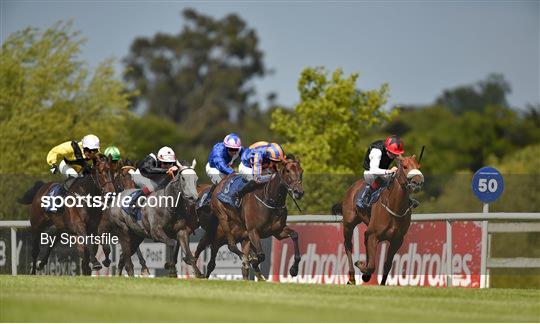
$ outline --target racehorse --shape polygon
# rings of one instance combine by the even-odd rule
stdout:
[[[226,241],[230,250],[238,255],[242,260],[242,271],[244,279],[247,279],[250,262],[257,273],[259,264],[263,262],[265,258],[260,239],[272,236],[280,240],[290,237],[293,241],[295,253],[294,262],[290,269],[290,274],[295,277],[298,272],[298,267],[301,257],[298,244],[298,233],[286,225],[287,218],[286,197],[289,192],[294,199],[301,199],[304,193],[302,183],[303,170],[299,161],[292,155],[288,155],[286,159],[277,166],[277,172],[271,180],[257,188],[243,197],[240,210],[228,204],[221,202],[217,197],[231,175],[228,176],[217,185],[211,199],[211,209],[218,219],[219,223],[212,245],[210,262],[214,265],[217,249]],[[242,241],[242,252],[238,251],[236,243]],[[252,248],[255,256],[251,257]]]
[[[192,166],[181,166],[176,176],[169,182],[165,188],[153,192],[150,196],[154,196],[159,202],[159,197],[171,198],[176,199],[174,206],[160,206],[154,207],[147,205],[141,207],[142,227],[137,224],[120,206],[114,206],[105,211],[109,213],[110,220],[118,227],[119,238],[124,257],[119,260],[119,265],[124,264],[129,276],[133,276],[133,264],[130,257],[137,249],[145,237],[164,243],[172,252],[169,259],[165,264],[165,269],[169,270],[171,276],[176,276],[176,264],[179,248],[178,241],[182,245],[186,254],[184,261],[192,266],[197,278],[202,276],[198,268],[189,248],[188,235],[198,227],[197,221],[189,217],[188,208],[197,200],[197,192],[196,187],[197,175],[193,169],[196,163],[194,160]],[[125,190],[119,195],[118,199],[130,194],[135,190]]]
[[[136,185],[131,176],[130,171],[136,169],[128,159],[119,165],[119,169],[115,173],[113,182],[116,194],[123,191],[136,188]],[[98,228],[98,234],[114,232],[116,229],[111,222],[109,218],[109,213],[104,213]],[[139,248],[137,248],[136,252],[141,268],[141,275],[146,276],[150,274],[143,255]],[[109,244],[102,245],[105,258],[102,263],[105,267],[109,267],[111,263],[110,257],[111,247]],[[124,256],[122,253],[119,257],[117,267],[120,276],[124,267]]]
[[[53,182],[45,183],[38,181],[18,201],[23,204],[30,204],[30,219],[33,244],[32,249],[32,265],[31,274],[36,274],[36,270],[42,270],[48,262],[49,257],[53,247],[48,246],[44,257],[37,266],[40,249],[41,233],[47,233],[53,238],[64,232],[74,236],[84,237],[88,234],[97,234],[97,227],[101,217],[101,207],[71,207],[65,206],[63,212],[45,212],[41,205],[41,198],[48,193],[52,186],[57,184]],[[110,169],[110,161],[102,155],[98,155],[95,159],[90,174],[75,179],[69,188],[66,196],[101,196],[108,192],[114,192]],[[76,245],[81,262],[81,272],[85,275],[90,275],[92,270],[101,270],[101,265],[95,256],[96,252],[93,244],[77,244]],[[87,263],[92,262],[92,269]],[[55,243],[61,241],[56,238]]]
[[[413,206],[411,203],[410,194],[421,190],[424,180],[423,174],[419,171],[420,167],[414,155],[410,157],[397,157],[396,161],[398,169],[386,188],[381,194],[377,202],[369,209],[356,207],[356,197],[364,189],[365,181],[361,179],[352,184],[346,192],[343,200],[332,207],[332,214],[343,214],[343,226],[344,244],[349,264],[349,277],[348,284],[355,284],[355,275],[354,264],[362,271],[362,280],[365,282],[369,281],[376,267],[375,258],[378,244],[382,241],[386,241],[390,243],[385,260],[381,285],[385,285],[389,273],[391,269],[393,258],[395,254],[401,246],[410,224]],[[366,257],[367,263],[358,261],[353,264],[352,255],[352,240],[354,228],[362,222],[368,226],[364,235],[364,243],[366,247]]]

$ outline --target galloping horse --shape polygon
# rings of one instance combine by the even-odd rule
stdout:
[[[36,270],[42,270],[48,262],[52,247],[48,246],[44,257],[37,266],[37,260],[40,250],[40,241],[41,233],[47,233],[53,237],[65,232],[71,235],[82,236],[89,234],[97,234],[97,228],[100,221],[102,212],[100,207],[64,207],[64,212],[46,213],[41,206],[41,198],[48,193],[54,182],[44,183],[39,181],[19,199],[20,203],[30,205],[30,219],[33,242],[32,249],[32,257],[33,261],[31,274],[36,274]],[[111,177],[109,160],[100,154],[95,158],[91,173],[83,177],[76,178],[69,188],[67,196],[100,196],[108,192],[115,192]],[[81,270],[83,274],[90,275],[92,270],[101,270],[101,265],[95,257],[95,246],[91,244],[77,244],[77,249],[81,262]],[[92,265],[92,269],[88,266],[89,258]],[[55,243],[61,241],[57,239]]]
[[[398,169],[388,186],[381,194],[378,201],[369,209],[360,208],[356,207],[356,196],[363,190],[365,183],[363,179],[356,181],[346,192],[343,200],[332,207],[332,214],[343,214],[343,224],[344,244],[349,264],[349,279],[348,284],[355,284],[355,274],[354,265],[358,266],[363,275],[361,279],[365,282],[370,280],[372,274],[375,270],[375,257],[378,244],[382,241],[389,241],[390,245],[386,257],[381,285],[385,285],[391,268],[394,255],[402,245],[403,239],[408,230],[411,221],[412,207],[409,195],[413,192],[417,192],[423,187],[424,177],[419,170],[420,166],[414,154],[412,157],[397,157],[396,161]],[[368,226],[364,236],[364,243],[366,247],[366,255],[367,263],[358,261],[353,264],[352,255],[352,240],[354,228],[362,222]]]
[[[136,185],[131,176],[130,171],[136,169],[127,159],[126,162],[120,164],[118,169],[114,175],[114,179],[113,183],[115,188],[115,192],[119,193],[125,190],[136,188]],[[98,228],[98,234],[115,232],[117,230],[109,218],[109,213],[104,213]],[[141,275],[146,276],[150,274],[143,255],[139,248],[137,248],[136,252],[141,268]],[[104,245],[102,245],[105,258],[102,263],[105,267],[109,267],[111,263],[110,257],[111,247],[108,243]],[[122,253],[118,260],[117,268],[120,276],[124,267],[124,255]]]
[[[177,175],[165,188],[155,191],[150,195],[157,198],[161,197],[177,199],[178,206],[164,206],[152,207],[148,205],[141,207],[142,221],[142,227],[137,224],[130,215],[123,211],[121,207],[114,206],[105,211],[109,213],[110,219],[118,228],[120,242],[124,256],[119,262],[119,269],[121,264],[125,264],[128,275],[133,276],[133,264],[130,257],[137,249],[145,237],[164,243],[173,251],[170,258],[165,264],[165,269],[169,270],[171,276],[176,276],[176,262],[179,250],[179,241],[186,253],[185,263],[190,264],[198,277],[202,276],[198,268],[189,248],[188,237],[198,226],[198,222],[190,217],[188,210],[197,198],[196,184],[197,176],[193,169],[195,162],[194,160],[192,166],[181,166]],[[126,190],[121,193],[119,198],[131,194],[134,190]]]
[[[214,191],[211,201],[212,210],[219,220],[219,225],[213,241],[218,243],[212,245],[210,263],[215,264],[215,257],[218,249],[226,241],[231,251],[235,252],[231,245],[237,250],[235,243],[242,241],[242,251],[239,255],[242,260],[242,271],[244,279],[247,279],[250,263],[261,278],[258,268],[259,264],[264,261],[265,256],[260,239],[272,236],[280,240],[290,237],[293,241],[295,252],[295,261],[290,270],[291,276],[296,276],[298,272],[298,267],[301,257],[298,244],[298,233],[286,225],[287,217],[286,198],[288,192],[296,199],[301,199],[304,193],[302,185],[302,177],[303,171],[298,160],[290,154],[279,166],[273,179],[244,196],[242,202],[240,212],[234,207],[220,201],[217,197],[230,175],[219,183]],[[251,258],[250,253],[253,248],[256,257]],[[195,257],[201,247],[200,242]]]

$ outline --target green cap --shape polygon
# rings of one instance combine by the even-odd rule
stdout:
[[[121,156],[120,151],[116,146],[112,145],[108,147],[107,147],[104,152],[104,155],[108,157],[110,155],[113,161],[117,161],[121,159]]]

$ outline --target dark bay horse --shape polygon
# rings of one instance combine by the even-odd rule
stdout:
[[[258,265],[266,259],[261,243],[261,239],[273,236],[279,240],[291,237],[293,241],[295,252],[295,261],[290,270],[291,276],[296,276],[298,272],[298,267],[301,257],[298,244],[298,234],[286,225],[287,218],[286,197],[289,192],[295,199],[301,199],[304,193],[302,183],[303,170],[298,160],[290,154],[283,162],[277,165],[277,171],[272,179],[243,197],[240,212],[234,207],[220,201],[217,197],[230,175],[218,184],[212,196],[211,203],[212,211],[220,222],[212,245],[211,262],[215,265],[215,255],[222,243],[226,241],[231,251],[238,254],[243,263],[242,270],[244,279],[247,279],[250,263],[259,274]],[[242,242],[242,252],[238,251],[236,242]],[[251,258],[251,251],[255,253]],[[235,248],[240,254],[234,252]]]
[[[355,274],[354,265],[358,266],[363,275],[361,279],[365,282],[369,281],[376,267],[375,258],[378,244],[382,241],[388,241],[390,245],[386,254],[381,285],[385,285],[391,268],[394,255],[401,246],[410,224],[412,211],[411,201],[409,195],[414,192],[418,192],[423,187],[424,177],[419,170],[420,166],[414,155],[410,157],[397,157],[396,161],[398,169],[388,186],[381,194],[378,200],[370,209],[356,207],[356,197],[363,189],[366,182],[362,179],[357,181],[347,190],[343,199],[340,203],[333,205],[332,214],[343,214],[343,226],[344,244],[349,264],[349,279],[348,284],[355,284]],[[354,228],[362,222],[368,226],[364,235],[364,242],[366,249],[366,255],[367,263],[359,261],[353,264],[352,255],[352,241]]]
[[[30,205],[30,219],[33,244],[32,249],[32,257],[33,261],[31,274],[36,274],[36,270],[42,270],[48,262],[49,257],[53,247],[48,246],[44,257],[37,266],[37,261],[40,251],[40,243],[41,233],[46,233],[55,238],[62,233],[66,233],[76,236],[85,236],[91,234],[97,234],[97,228],[101,218],[102,212],[100,207],[71,207],[65,206],[63,212],[45,212],[41,205],[41,198],[48,193],[54,182],[45,183],[38,182],[26,192],[19,202]],[[111,177],[109,160],[105,156],[100,155],[94,158],[94,163],[90,174],[77,178],[70,186],[66,196],[101,196],[108,192],[115,192]],[[101,265],[95,257],[95,246],[91,244],[76,244],[77,249],[81,262],[81,270],[84,275],[90,275],[92,270],[97,270],[101,269]],[[92,262],[92,269],[87,264]],[[56,238],[55,243],[61,241]]]

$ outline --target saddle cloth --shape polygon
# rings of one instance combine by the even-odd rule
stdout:
[[[240,175],[236,175],[227,180],[223,188],[217,197],[221,201],[231,205],[236,206],[236,195],[248,182]]]
[[[58,183],[54,183],[50,188],[46,196],[53,197],[61,197],[65,196],[66,192],[64,186]],[[58,207],[57,206],[55,210],[51,209],[53,208],[53,204],[52,203],[47,207],[43,207],[44,211],[50,213],[59,213],[63,212],[64,208],[64,206],[63,205]]]

